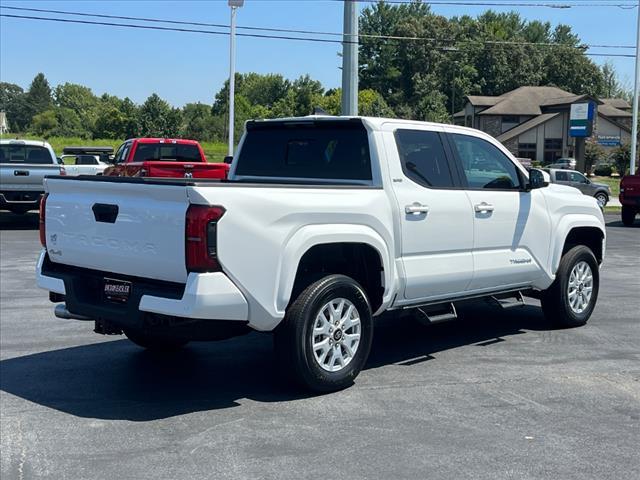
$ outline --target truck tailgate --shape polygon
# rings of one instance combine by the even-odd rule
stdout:
[[[185,283],[187,276],[185,264],[185,217],[188,206],[187,189],[183,186],[102,182],[69,178],[50,178],[44,181],[49,194],[46,204],[46,240],[49,257],[53,262],[101,271],[167,281]]]
[[[127,170],[127,176],[134,176],[139,175],[140,171],[144,169],[148,177],[194,178],[219,179],[225,178],[229,169],[229,165],[222,163],[192,162],[152,161],[144,161],[146,162],[132,163],[125,166]]]
[[[2,190],[39,191],[43,191],[43,180],[45,176],[59,175],[60,171],[60,166],[53,164],[48,165],[38,164],[33,164],[18,163],[14,164],[0,164],[0,184]]]

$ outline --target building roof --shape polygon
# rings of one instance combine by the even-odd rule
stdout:
[[[613,106],[612,104],[604,103],[597,108],[599,113],[608,117],[620,118],[621,117],[632,117],[632,113]]]
[[[471,95],[466,97],[473,106],[483,107],[492,106],[501,101],[501,96],[477,96]]]
[[[570,102],[569,97],[576,98],[574,94],[556,87],[542,86],[523,86],[497,97],[489,97],[497,100],[495,104],[480,113],[480,115],[539,115],[542,113],[541,106],[546,102],[552,101],[555,104],[564,104]]]
[[[463,109],[459,111],[455,113],[454,113],[453,117],[456,118],[464,118],[465,116],[465,109]]]
[[[503,142],[507,141],[515,137],[556,117],[561,114],[558,112],[554,113],[549,113],[541,114],[503,133],[497,137],[497,141]]]
[[[599,100],[601,100],[603,104],[608,105],[617,109],[626,110],[630,110],[632,107],[630,103],[626,100],[621,98],[603,98]]]

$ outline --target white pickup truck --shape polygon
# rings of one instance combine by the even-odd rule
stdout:
[[[98,333],[124,333],[135,343],[148,348],[173,348],[190,341],[225,338],[250,331],[274,332],[277,356],[284,370],[303,387],[326,392],[349,386],[365,364],[373,337],[373,317],[386,311],[414,309],[429,323],[456,318],[455,304],[483,296],[504,307],[523,304],[522,294],[540,298],[544,314],[561,326],[577,326],[586,323],[595,306],[605,246],[604,218],[595,200],[568,186],[548,185],[539,169],[528,173],[500,143],[480,131],[449,125],[387,119],[313,116],[309,117],[248,122],[227,181],[199,181],[192,179],[66,177],[48,178],[40,233],[44,247],[37,266],[37,285],[49,291],[58,317],[94,320]]]
[[[31,210],[37,210],[44,191],[43,181],[45,176],[65,174],[65,168],[59,164],[52,147],[46,142],[30,140],[4,140],[0,141],[0,210],[8,210],[17,214],[23,214]]]

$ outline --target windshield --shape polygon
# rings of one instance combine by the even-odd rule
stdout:
[[[199,149],[196,145],[182,144],[150,143],[138,143],[133,160],[134,162],[153,161],[166,161],[189,162],[200,162],[202,161]]]
[[[362,123],[339,121],[320,121],[318,122],[271,122],[250,127],[243,143],[239,156],[235,173],[239,176],[254,176],[293,179],[315,179],[371,181],[372,175],[367,133]]]
[[[53,164],[54,162],[48,149],[40,146],[31,146],[19,144],[4,144],[0,146],[0,163],[23,164]]]

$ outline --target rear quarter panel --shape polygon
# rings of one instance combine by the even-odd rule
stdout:
[[[222,186],[214,187],[191,187],[188,192],[190,203],[220,205],[227,211],[218,223],[218,255],[224,271],[240,289],[249,302],[251,326],[259,330],[272,330],[284,316],[300,259],[308,249],[317,244],[340,242],[368,243],[379,252],[385,268],[385,302],[390,302],[396,276],[393,258],[392,210],[385,192],[379,188],[317,188],[258,186]]]

